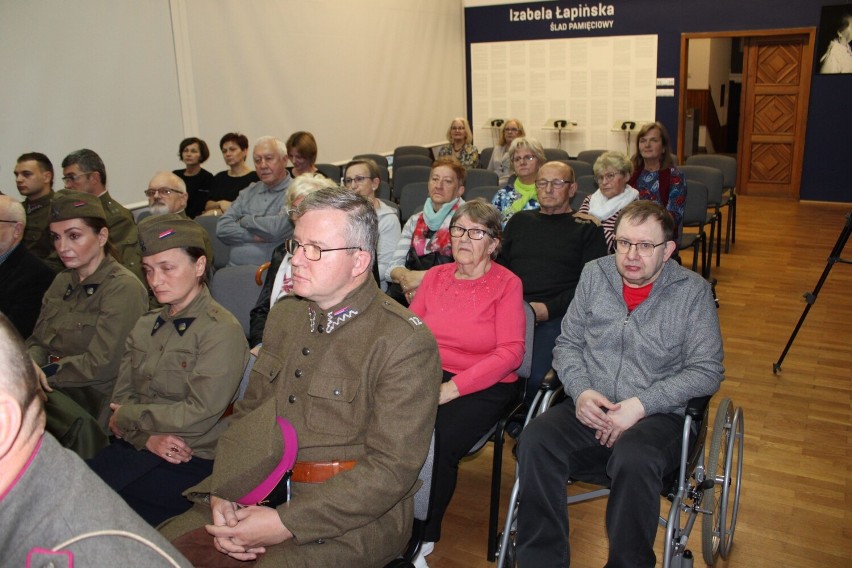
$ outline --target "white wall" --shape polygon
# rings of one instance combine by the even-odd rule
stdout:
[[[266,133],[284,138],[296,130],[310,130],[318,138],[320,162],[342,161],[360,152],[386,152],[401,144],[426,144],[442,140],[451,117],[465,114],[463,8],[459,0],[373,0],[369,2],[273,0],[234,1],[230,0],[35,0],[27,3],[0,0],[0,65],[2,109],[0,113],[0,189],[15,196],[12,172],[17,155],[32,150],[48,153],[57,169],[66,153],[86,146],[98,152],[105,160],[111,193],[125,204],[139,202],[148,180],[157,169],[179,169],[177,150],[180,139],[194,134],[208,141],[212,157],[204,166],[212,172],[225,168],[217,148],[220,135],[237,129],[252,140]]]

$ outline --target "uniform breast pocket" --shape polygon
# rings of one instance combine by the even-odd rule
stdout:
[[[196,355],[193,351],[176,349],[164,352],[153,374],[152,383],[153,388],[164,396],[177,400],[182,400],[187,392],[188,379],[195,367],[196,361]]]
[[[363,405],[357,397],[360,384],[360,380],[326,374],[312,379],[308,389],[308,396],[307,421],[309,428],[317,432],[335,435],[351,435],[358,431],[364,410]]]

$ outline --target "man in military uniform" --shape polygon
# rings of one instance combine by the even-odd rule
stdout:
[[[128,537],[103,535],[80,540],[54,552],[54,548],[72,538],[94,531],[121,530],[143,538],[157,546],[182,567],[191,566],[166,540],[140,518],[81,461],[69,451],[62,448],[52,436],[45,432],[45,412],[39,394],[39,382],[33,365],[20,338],[6,318],[0,314],[0,425],[0,527],[0,548],[3,566],[29,566],[34,568],[77,565],[84,566],[164,567],[173,565],[147,545]]]
[[[188,197],[185,182],[178,176],[168,171],[160,171],[150,180],[145,194],[148,200],[148,206],[152,216],[174,213],[188,219],[185,210]]]
[[[292,472],[292,495],[289,502],[273,507],[258,506],[238,507],[223,489],[233,472],[218,466],[234,456],[251,455],[246,449],[259,441],[248,435],[243,445],[219,445],[213,475],[184,494],[197,503],[186,513],[167,522],[160,530],[193,562],[200,565],[241,565],[238,561],[257,560],[257,566],[382,566],[401,552],[410,536],[416,481],[432,435],[442,374],[436,342],[422,321],[380,292],[371,274],[378,234],[376,212],[370,203],[358,195],[338,188],[320,190],[307,196],[297,210],[294,239],[287,243],[292,255],[294,295],[280,300],[269,314],[263,341],[244,399],[236,404],[231,431],[275,405],[274,412],[292,423],[298,435],[299,451]]]
[[[111,241],[117,249],[120,262],[133,272],[144,284],[145,280],[142,272],[140,254],[138,248],[138,233],[133,215],[124,207],[112,198],[106,188],[107,179],[104,163],[98,154],[88,149],[80,149],[66,156],[62,163],[65,188],[97,196],[100,200],[105,213]]]
[[[18,159],[14,170],[17,189],[21,195],[25,197],[24,205],[27,219],[23,240],[24,245],[36,256],[41,259],[56,273],[65,269],[54,248],[49,229],[49,206],[55,196],[52,187],[54,176],[54,171],[52,163],[46,155],[38,152],[30,152],[21,155]]]

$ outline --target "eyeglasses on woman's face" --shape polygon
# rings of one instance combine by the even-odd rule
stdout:
[[[449,227],[450,235],[455,238],[462,238],[466,232],[471,240],[481,240],[486,236],[491,236],[487,230],[476,228],[467,228],[457,225],[453,225]]]

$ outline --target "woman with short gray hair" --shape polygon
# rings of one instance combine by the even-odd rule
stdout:
[[[627,183],[633,171],[633,164],[625,154],[611,151],[603,154],[596,160],[593,169],[598,188],[595,192],[585,198],[579,209],[579,213],[588,213],[598,218],[603,226],[609,253],[613,253],[615,245],[614,238],[616,221],[622,208],[631,202],[639,199],[639,192]]]

